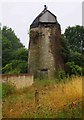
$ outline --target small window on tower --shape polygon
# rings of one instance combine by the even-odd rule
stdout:
[[[40,76],[42,79],[45,78],[43,79],[48,78],[48,69],[46,68],[44,68],[40,70]]]
[[[45,72],[49,70],[47,68],[43,68],[42,70],[41,68],[41,71],[45,71]]]

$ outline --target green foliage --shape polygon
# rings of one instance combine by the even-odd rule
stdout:
[[[12,29],[5,26],[2,28],[2,52],[3,50],[2,54],[3,58],[2,61],[3,65],[2,63],[3,68],[6,64],[10,63],[13,58],[13,53],[14,51],[19,49],[19,48],[23,47],[22,43],[20,41],[17,37]]]
[[[84,59],[84,55],[83,54],[76,51],[74,52],[75,51],[70,51],[69,61],[74,61],[76,65],[77,64],[80,66],[84,66],[84,62],[83,64]]]
[[[68,41],[63,34],[62,36],[61,34],[61,42],[62,46],[61,47],[61,51],[60,51],[62,56],[63,56],[65,63],[69,58],[69,56],[70,52],[68,48]]]
[[[83,63],[84,59],[84,27],[82,26],[76,25],[78,26],[68,27],[69,28],[65,29],[65,32],[63,36],[62,34],[61,41],[62,45],[61,49],[61,53],[64,59],[66,66],[67,64],[66,68],[66,71],[70,74],[78,74],[82,75],[84,72],[83,73],[84,69],[83,71],[84,65],[84,61]]]
[[[34,85],[37,86],[42,87],[46,87],[50,85],[52,85],[56,83],[56,80],[52,78],[53,79],[41,79],[43,80],[39,79],[35,79],[35,81]]]
[[[66,74],[64,70],[60,69],[58,72],[58,78],[59,80],[64,79],[66,78]]]
[[[51,118],[52,120],[52,113],[49,109],[49,106],[48,105],[44,107],[33,112],[30,112],[30,111],[26,113],[25,113],[20,117],[25,118],[31,118],[29,119],[33,118],[37,119],[36,118],[38,119],[39,117],[41,120],[45,120],[47,118]],[[47,102],[47,104],[48,104],[48,103]]]
[[[21,60],[28,61],[28,49],[27,49],[23,47],[20,48],[16,51],[13,52],[13,59],[17,60]]]
[[[10,95],[14,93],[16,92],[14,91],[16,91],[14,86],[9,83],[3,83],[2,86],[2,97],[5,97]]]
[[[3,40],[3,36],[7,38],[11,43],[12,47],[12,49],[16,50],[21,47],[23,47],[22,43],[20,41],[17,37],[12,29],[5,26],[2,28],[2,38]],[[2,44],[3,44],[3,43],[2,42]]]
[[[22,73],[27,73],[27,62],[26,61],[18,60],[13,60],[12,62],[8,64],[4,67],[2,68],[2,72],[5,73],[11,74],[15,73],[19,73],[17,74]]]
[[[82,67],[80,67],[73,62],[67,62],[66,64],[70,69],[69,73],[70,72],[72,74],[79,75],[77,74],[82,75]]]
[[[2,64],[3,62],[2,67],[2,73],[11,73],[9,74],[14,73],[26,73],[27,71],[27,67],[28,55],[28,51],[23,45],[17,37],[12,29],[5,26],[2,28],[2,52],[3,50],[2,54],[3,58],[2,59]]]
[[[55,76],[56,80],[57,85],[59,83],[65,83],[67,81],[68,75],[69,74],[65,74],[67,73],[62,69],[58,69],[55,73],[56,78]]]
[[[73,118],[71,119],[76,118],[82,118],[82,102],[79,101],[79,102],[74,105],[72,104],[68,104],[70,105],[64,106],[66,107],[62,109],[57,112],[57,118]]]
[[[69,49],[72,49],[74,51],[81,52],[79,53],[83,52],[84,48],[84,27],[83,26],[75,25],[77,26],[70,27],[70,26],[66,29],[64,34],[65,36],[68,41],[69,45],[69,47],[68,45]]]
[[[2,83],[0,83],[0,100],[2,97]]]

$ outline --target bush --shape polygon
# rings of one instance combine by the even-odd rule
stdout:
[[[57,70],[55,75],[58,80],[58,82],[65,80],[67,77],[67,76],[64,70],[62,69],[58,69],[58,72]]]
[[[75,107],[73,103],[73,102],[70,104],[66,106],[62,109],[60,109],[57,113],[57,118],[75,118],[73,119],[77,118],[81,118],[80,120],[82,120],[82,118],[81,119],[82,116],[82,102],[81,101],[77,101],[79,102],[75,103]]]
[[[18,60],[14,60],[10,63],[5,65],[6,66],[2,68],[2,72],[4,73],[13,74],[18,73],[16,74],[23,73],[27,73],[27,69],[28,63],[26,61]]]
[[[68,62],[65,64],[69,67],[70,71],[69,69],[69,74],[81,75],[83,70],[82,71],[82,67],[77,65],[73,62]]]
[[[5,97],[10,95],[11,94],[15,93],[15,87],[9,83],[3,83],[2,86],[2,97]]]

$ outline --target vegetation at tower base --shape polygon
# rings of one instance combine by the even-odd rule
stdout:
[[[1,31],[2,31],[2,73],[11,73],[9,74],[14,73],[27,73],[27,69],[28,61],[27,63],[28,57],[28,51],[23,45],[17,37],[12,29],[7,27],[8,26],[4,26]]]

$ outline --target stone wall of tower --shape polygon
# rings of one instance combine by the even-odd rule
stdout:
[[[64,68],[64,64],[62,58],[60,54],[60,48],[61,46],[60,41],[60,37],[61,33],[59,29],[54,25],[55,26],[46,26],[48,27],[42,26],[38,26],[40,27],[30,29],[30,35],[29,52],[29,73],[33,73],[35,77],[38,77],[44,75],[44,76],[47,75],[50,79],[50,77],[54,77],[54,76],[58,70],[62,68],[63,70]]]

